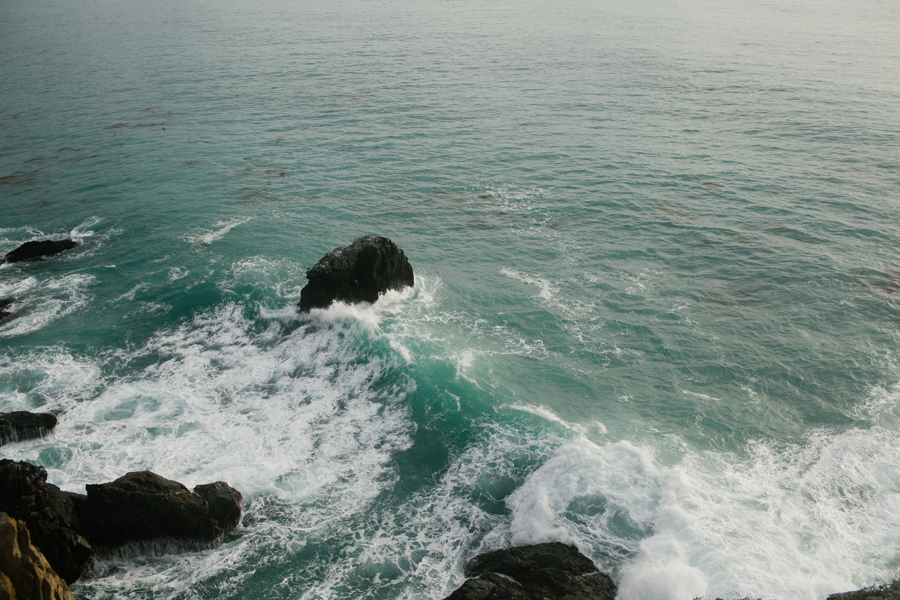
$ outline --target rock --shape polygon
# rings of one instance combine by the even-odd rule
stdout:
[[[239,492],[222,481],[214,483],[199,485],[194,488],[194,493],[201,497],[207,502],[213,519],[218,522],[223,531],[230,531],[236,528],[240,523],[242,511],[241,505],[242,497]]]
[[[32,260],[39,259],[45,256],[52,256],[73,248],[77,246],[77,242],[70,239],[56,241],[50,240],[28,241],[5,255],[5,262],[12,263],[27,260]]]
[[[241,495],[228,485],[220,482],[199,487],[206,498],[189,490],[183,485],[148,471],[129,473],[110,483],[86,486],[88,496],[75,499],[75,508],[84,536],[95,546],[119,546],[133,542],[170,538],[177,540],[208,542],[215,541],[239,524]]]
[[[0,299],[0,321],[12,315],[12,311],[11,308],[14,303],[14,299]]]
[[[0,512],[0,598],[27,600],[75,600],[66,584],[53,569],[42,553],[31,544],[29,530],[25,524],[9,517],[6,513]]]
[[[900,581],[895,581],[891,583],[850,592],[840,593],[829,595],[827,600],[896,600],[900,599]]]
[[[57,425],[57,419],[54,415],[47,413],[33,413],[25,411],[19,411],[8,413],[0,413],[0,445],[13,442],[42,437],[50,432]]]
[[[313,268],[307,271],[308,284],[301,290],[300,311],[307,312],[314,308],[325,308],[335,301],[351,303],[367,302],[374,303],[380,295],[388,290],[398,290],[414,285],[413,271],[404,253],[388,238],[371,235],[354,240],[352,244],[333,250],[325,255]]]
[[[79,527],[74,510],[73,499],[76,495],[60,491],[58,487],[46,482],[47,474],[44,468],[27,463],[0,459],[0,511],[8,513],[10,517],[26,523],[34,545],[40,548],[55,571],[68,583],[72,583],[80,577],[92,554],[91,544],[78,531]]]
[[[466,565],[465,574],[471,578],[444,600],[539,600],[555,598],[569,600],[614,600],[617,592],[616,586],[608,576],[598,571],[593,562],[578,551],[575,547],[555,542],[485,552],[477,556]]]

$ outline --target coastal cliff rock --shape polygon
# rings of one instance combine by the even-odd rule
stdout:
[[[47,474],[44,468],[27,463],[0,459],[0,511],[7,512],[9,516],[25,523],[29,529],[32,542],[39,548],[57,573],[68,583],[72,583],[80,577],[92,554],[91,544],[78,533],[72,498],[76,495],[63,492],[57,487],[46,482]]]
[[[87,495],[75,498],[75,510],[84,535],[94,546],[118,546],[133,542],[165,538],[179,540],[209,542],[216,540],[239,525],[241,494],[223,482],[198,486],[200,493],[194,493],[182,484],[148,471],[129,473],[110,483],[86,486]]]
[[[29,531],[24,523],[11,518],[6,513],[0,512],[0,598],[27,600],[75,600],[64,581],[60,578],[40,551],[31,544]]]
[[[308,284],[301,290],[300,311],[307,312],[314,308],[325,308],[335,301],[351,303],[367,302],[374,303],[380,295],[388,290],[398,290],[414,285],[413,271],[404,253],[388,238],[371,235],[356,239],[350,245],[338,248],[328,253],[311,269],[307,271]]]
[[[18,411],[9,413],[0,413],[0,446],[8,443],[42,437],[50,432],[57,425],[57,419],[54,415],[47,413],[33,413],[25,411]]]
[[[593,562],[572,546],[557,542],[491,551],[478,555],[466,564],[465,574],[471,578],[444,600],[540,600],[556,598],[562,600],[614,600],[617,592],[616,586],[608,576],[598,571]]]
[[[213,542],[240,524],[242,494],[223,482],[200,485],[192,492],[182,484],[147,471],[129,473],[111,483],[87,486],[87,495],[65,492],[46,482],[47,474],[44,468],[24,462],[0,460],[0,510],[27,524],[34,545],[43,552],[48,562],[67,583],[71,584],[80,577],[97,549],[113,548],[133,543],[163,541],[197,543]],[[179,547],[170,543],[167,547]]]
[[[46,256],[52,256],[73,248],[79,245],[75,241],[68,239],[59,241],[48,240],[30,241],[7,253],[4,258],[5,262],[12,263],[27,260],[32,260],[39,259]]]
[[[861,589],[856,591],[833,594],[828,596],[827,600],[900,600],[900,580],[893,583]]]

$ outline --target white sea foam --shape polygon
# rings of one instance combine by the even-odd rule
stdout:
[[[222,238],[234,228],[251,220],[253,217],[246,217],[233,219],[229,221],[219,221],[212,226],[219,228],[209,231],[186,237],[187,241],[194,243],[199,243],[204,245],[208,245]]]
[[[596,432],[604,436],[607,432],[606,427],[600,422],[596,422],[584,424],[569,422],[561,418],[550,409],[542,405],[534,405],[522,403],[512,403],[501,406],[501,408],[511,409],[532,414],[548,421],[560,424],[567,429],[581,435],[588,435],[589,433]]]
[[[92,217],[75,227],[70,233],[70,238],[75,241],[81,243],[86,238],[94,236],[95,232],[89,228],[93,227],[101,223],[103,219],[99,217]]]
[[[410,444],[411,426],[403,400],[414,384],[396,369],[401,363],[365,320],[313,318],[274,337],[269,330],[284,327],[276,321],[262,332],[234,304],[199,316],[183,326],[161,332],[141,348],[104,353],[91,358],[76,358],[61,350],[23,356],[0,365],[0,378],[19,380],[27,373],[42,380],[27,396],[3,394],[4,407],[24,407],[37,395],[44,397],[43,409],[61,413],[54,436],[29,443],[4,446],[4,455],[17,460],[30,460],[47,465],[50,481],[70,490],[82,491],[87,483],[111,480],[128,471],[148,469],[190,485],[219,480],[228,481],[247,496],[247,528],[237,540],[212,550],[139,560],[115,559],[100,570],[106,574],[89,582],[92,596],[107,597],[149,586],[170,598],[211,577],[225,577],[235,590],[235,577],[246,577],[261,551],[281,556],[302,545],[311,534],[327,540],[331,528],[342,527],[395,480],[390,457]],[[134,361],[147,365],[126,376],[116,366]],[[242,575],[230,574],[235,564],[241,564]],[[116,561],[124,561],[128,569],[114,569]]]
[[[649,449],[626,442],[596,445],[584,439],[564,445],[506,501],[512,513],[508,536],[515,545],[557,540],[573,543],[592,554],[601,567],[616,570],[622,600],[679,600],[701,596],[815,599],[890,576],[900,552],[894,533],[900,526],[900,440],[895,432],[879,428],[868,430],[855,429],[839,433],[818,431],[801,445],[750,444],[744,457],[727,454],[690,453],[667,465]],[[615,553],[631,556],[619,568],[610,558]],[[603,510],[580,510],[578,505],[601,502]]]
[[[86,306],[92,300],[87,289],[96,281],[94,276],[82,274],[73,274],[41,281],[33,277],[28,277],[0,285],[0,297],[13,297],[17,303],[13,306],[14,316],[0,327],[0,338],[10,338],[30,333],[41,329],[53,321],[70,314]]]

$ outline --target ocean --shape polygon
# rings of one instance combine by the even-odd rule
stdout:
[[[52,411],[60,420],[51,437],[1,446],[0,456],[46,466],[49,481],[70,492],[144,469],[192,486],[223,479],[245,495],[243,525],[214,548],[174,554],[106,556],[73,590],[78,599],[441,599],[462,583],[465,560],[486,549],[547,541],[572,542],[618,583],[620,600],[763,599],[811,600],[895,578],[900,561],[900,8],[894,0],[568,0],[118,1],[0,0],[0,254],[32,239],[76,239],[78,248],[45,261],[0,266],[0,297],[17,300],[15,316],[0,323],[0,410]],[[366,304],[297,313],[306,272],[327,252],[368,233],[388,236],[410,257],[417,284]]]

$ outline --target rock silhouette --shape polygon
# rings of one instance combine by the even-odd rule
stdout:
[[[5,262],[12,263],[28,260],[35,260],[47,256],[52,256],[73,248],[79,245],[75,241],[69,239],[56,241],[50,240],[28,241],[5,255]]]
[[[0,445],[13,442],[42,437],[51,431],[57,425],[57,419],[54,415],[47,413],[33,413],[25,411],[18,411],[9,413],[0,413]]]
[[[497,550],[480,554],[467,563],[465,573],[471,578],[444,600],[614,600],[617,592],[616,586],[608,576],[598,571],[592,561],[572,546],[557,542]]]
[[[404,253],[389,238],[373,235],[357,238],[350,245],[338,248],[328,253],[311,269],[307,271],[308,284],[301,290],[300,311],[307,312],[314,308],[326,308],[335,301],[351,303],[367,302],[374,303],[380,295],[389,290],[398,290],[414,285],[413,271]]]

